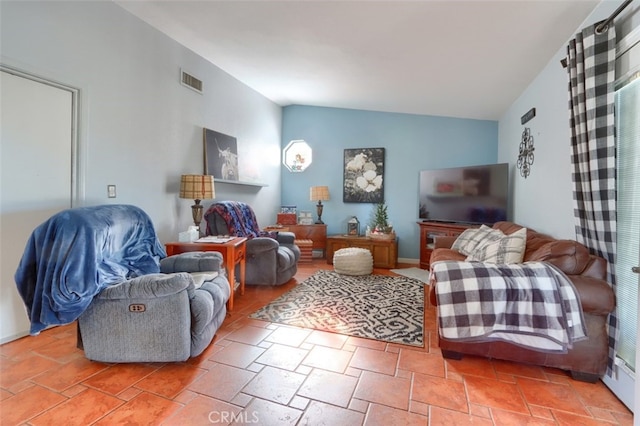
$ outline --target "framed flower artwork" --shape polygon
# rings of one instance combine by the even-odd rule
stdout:
[[[356,149],[344,149],[344,156],[343,193],[343,202],[358,203],[380,203],[384,202],[384,160],[385,148],[358,148]]]

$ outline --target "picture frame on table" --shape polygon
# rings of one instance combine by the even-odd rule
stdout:
[[[300,211],[299,215],[298,222],[301,225],[311,225],[314,223],[311,211]]]

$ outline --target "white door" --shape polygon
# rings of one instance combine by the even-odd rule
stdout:
[[[0,342],[5,342],[27,334],[30,326],[23,303],[16,289],[14,275],[27,240],[34,228],[54,213],[70,207],[74,193],[72,189],[74,168],[73,164],[75,137],[75,92],[29,78],[6,68],[0,70],[0,230]]]

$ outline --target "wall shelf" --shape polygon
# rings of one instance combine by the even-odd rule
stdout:
[[[249,186],[258,187],[266,187],[269,185],[263,183],[255,182],[239,181],[223,179],[216,178],[213,180],[217,183],[221,183],[237,185]]]

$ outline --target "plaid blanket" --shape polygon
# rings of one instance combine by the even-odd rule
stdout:
[[[550,264],[539,262],[528,262],[520,264],[491,264],[478,262],[442,261],[432,264],[431,279],[437,283],[436,290],[440,336],[445,339],[461,341],[486,341],[503,340],[543,352],[565,353],[577,341],[586,338],[586,333],[581,305],[572,283],[563,273]]]

